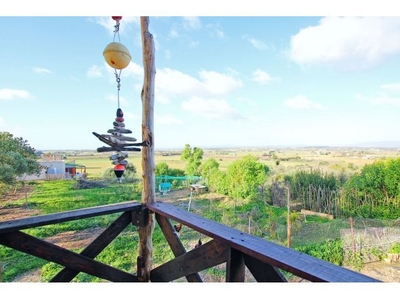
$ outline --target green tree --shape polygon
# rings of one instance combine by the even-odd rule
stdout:
[[[18,178],[26,174],[28,175],[33,174],[40,174],[41,166],[37,161],[39,159],[34,148],[30,146],[28,142],[20,137],[14,137],[10,132],[0,132],[0,184],[4,187],[17,183]]]
[[[384,180],[387,192],[387,197],[395,199],[397,199],[397,201],[400,201],[400,159],[389,159],[386,163],[385,169]]]
[[[236,199],[254,198],[257,194],[259,186],[263,184],[266,180],[269,169],[265,164],[258,162],[258,158],[252,155],[247,155],[242,158],[236,161],[229,165],[226,174],[226,180],[228,184],[228,195]]]
[[[187,175],[192,176],[200,176],[200,168],[199,168],[201,164],[203,156],[203,151],[201,148],[195,147],[191,148],[190,144],[185,144],[185,146],[181,154],[181,159],[187,162],[186,169],[186,171]]]
[[[377,161],[371,164],[365,165],[359,173],[353,175],[346,183],[343,190],[343,202],[344,212],[350,215],[358,215],[364,217],[390,219],[399,217],[400,195],[400,158]]]
[[[169,175],[170,169],[167,163],[165,162],[161,162],[158,164],[156,164],[155,170],[155,174],[156,176],[165,175]]]
[[[210,158],[208,159],[202,163],[201,168],[201,175],[208,185],[209,180],[213,173],[219,169],[219,164],[214,158]]]

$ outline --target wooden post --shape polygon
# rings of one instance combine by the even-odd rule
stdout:
[[[140,17],[143,55],[144,79],[143,88],[141,93],[142,105],[142,141],[146,142],[146,146],[142,148],[142,176],[143,180],[142,201],[143,205],[156,201],[155,194],[155,172],[154,145],[154,85],[155,73],[154,46],[153,37],[148,30],[149,22],[149,17]],[[152,255],[153,251],[152,238],[154,227],[154,215],[150,214],[148,218],[148,223],[144,226],[138,228],[139,238],[139,247],[137,263],[138,280],[144,282],[150,281],[150,272],[152,268]]]
[[[289,182],[287,185],[287,247],[290,248],[291,246],[292,224],[291,216],[290,201],[290,193]]]

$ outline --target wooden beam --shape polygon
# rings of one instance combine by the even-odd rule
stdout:
[[[73,220],[76,220],[120,212],[137,210],[141,210],[142,205],[136,202],[130,201],[128,202],[123,202],[121,203],[80,209],[64,212],[31,217],[17,219],[8,221],[0,222],[0,234],[7,233],[24,229],[33,228],[51,224],[56,224],[65,222]]]
[[[192,250],[168,262],[153,269],[151,272],[150,280],[153,282],[169,282],[177,279],[212,267],[218,265],[227,261],[229,253],[229,247],[216,241],[212,240],[199,247]]]
[[[243,254],[239,251],[233,248],[230,248],[229,254],[226,266],[226,282],[244,282],[245,278],[245,267]]]
[[[248,255],[244,255],[244,261],[246,266],[253,276],[257,282],[287,282],[286,278],[282,274],[279,269],[262,261],[256,259]]]
[[[138,281],[136,276],[107,265],[53,244],[39,239],[18,231],[15,232],[2,234],[0,236],[0,243],[6,246],[31,255],[56,263],[79,272],[84,272],[88,274],[114,282],[133,282]]]
[[[178,236],[174,230],[171,224],[168,219],[158,214],[156,214],[156,219],[167,241],[170,246],[173,253],[175,257],[177,257],[186,253],[187,253],[186,250]],[[194,274],[185,275],[188,282],[202,282],[202,280],[199,274],[198,273],[194,273]]]
[[[181,223],[191,228],[233,248],[258,260],[305,279],[314,282],[381,282],[376,279],[351,270],[347,269],[326,261],[286,247],[271,242],[260,237],[254,236],[195,214],[186,211],[178,207],[166,203],[159,202],[152,203],[147,206],[150,210],[163,216]]]
[[[141,95],[142,103],[142,140],[145,144],[142,151],[142,176],[143,180],[142,203],[144,205],[155,201],[155,169],[154,146],[154,92],[155,68],[154,46],[153,37],[148,30],[149,24],[149,17],[140,17],[141,27],[142,46],[144,73],[144,81]],[[153,266],[152,259],[152,254],[153,248],[152,241],[152,237],[154,229],[154,215],[150,214],[147,225],[143,226],[138,229],[139,236],[138,263],[138,269],[137,273],[139,281],[148,282],[150,278],[150,272]]]
[[[125,212],[118,218],[90,244],[79,254],[90,258],[94,258],[122,232],[131,222],[131,212]],[[75,270],[67,268],[64,268],[49,281],[52,282],[68,282],[72,280],[79,272]]]

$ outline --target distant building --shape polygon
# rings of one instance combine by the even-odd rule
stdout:
[[[86,178],[86,166],[73,163],[67,163],[62,160],[47,160],[37,162],[44,167],[41,171],[40,175],[26,175],[19,178],[26,181],[39,180],[53,180],[70,179],[74,178],[78,175],[79,178]]]

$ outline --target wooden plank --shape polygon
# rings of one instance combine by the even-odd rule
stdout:
[[[90,258],[94,258],[122,232],[131,222],[131,212],[125,212],[118,218],[90,244],[79,254]],[[72,280],[79,272],[75,270],[67,268],[64,268],[49,281],[52,282],[68,282]]]
[[[175,257],[177,257],[186,253],[186,250],[181,242],[181,241],[177,235],[168,219],[158,214],[156,214],[156,219],[167,241],[170,246],[173,253]],[[188,282],[202,282],[202,280],[199,274],[197,273],[193,273],[195,274],[190,274],[185,276]]]
[[[133,275],[92,259],[68,250],[51,243],[39,239],[18,231],[10,233],[0,234],[0,243],[6,246],[31,255],[56,263],[79,272],[84,272],[91,275],[114,282],[133,282],[137,281],[137,277]]]
[[[311,211],[309,210],[301,209],[301,212],[300,213],[306,216],[309,215],[313,215],[329,219],[329,220],[333,220],[334,218],[334,216],[330,214],[323,213]]]
[[[49,214],[38,216],[17,219],[8,221],[0,222],[0,234],[31,228],[52,224],[56,224],[66,222],[68,221],[81,219],[110,214],[118,212],[130,211],[137,210],[141,210],[142,205],[136,202],[130,201],[120,203],[93,207],[80,209],[64,212]]]
[[[150,210],[181,223],[220,242],[225,244],[261,261],[305,279],[314,282],[380,282],[379,280],[339,266],[334,264],[274,243],[259,237],[254,236],[203,217],[186,211],[178,207],[166,203],[158,202],[146,205]]]
[[[248,255],[244,255],[244,260],[245,264],[249,271],[250,271],[257,282],[287,282],[286,278],[283,275],[280,271],[280,270],[275,267]]]
[[[228,258],[229,247],[225,245],[221,244],[214,240],[212,240],[203,245],[188,252],[164,264],[153,269],[150,274],[150,280],[153,282],[169,282],[190,274],[196,273],[202,270],[207,269],[225,262]]]
[[[245,278],[245,267],[243,254],[239,251],[233,248],[230,248],[229,254],[226,266],[226,282],[244,282]]]
[[[142,152],[142,205],[156,201],[155,188],[155,157],[154,152],[155,148],[154,139],[154,101],[155,79],[156,70],[155,65],[155,47],[153,37],[149,30],[149,17],[143,16],[140,19],[141,29],[142,49],[144,76],[144,80],[141,93],[142,107],[142,140],[145,146]],[[139,227],[138,231],[139,235],[138,260],[138,270],[137,274],[140,281],[148,282],[150,278],[150,272],[153,266],[152,254],[153,248],[152,239],[155,223],[154,216],[152,213],[148,219],[148,223],[144,226]]]

